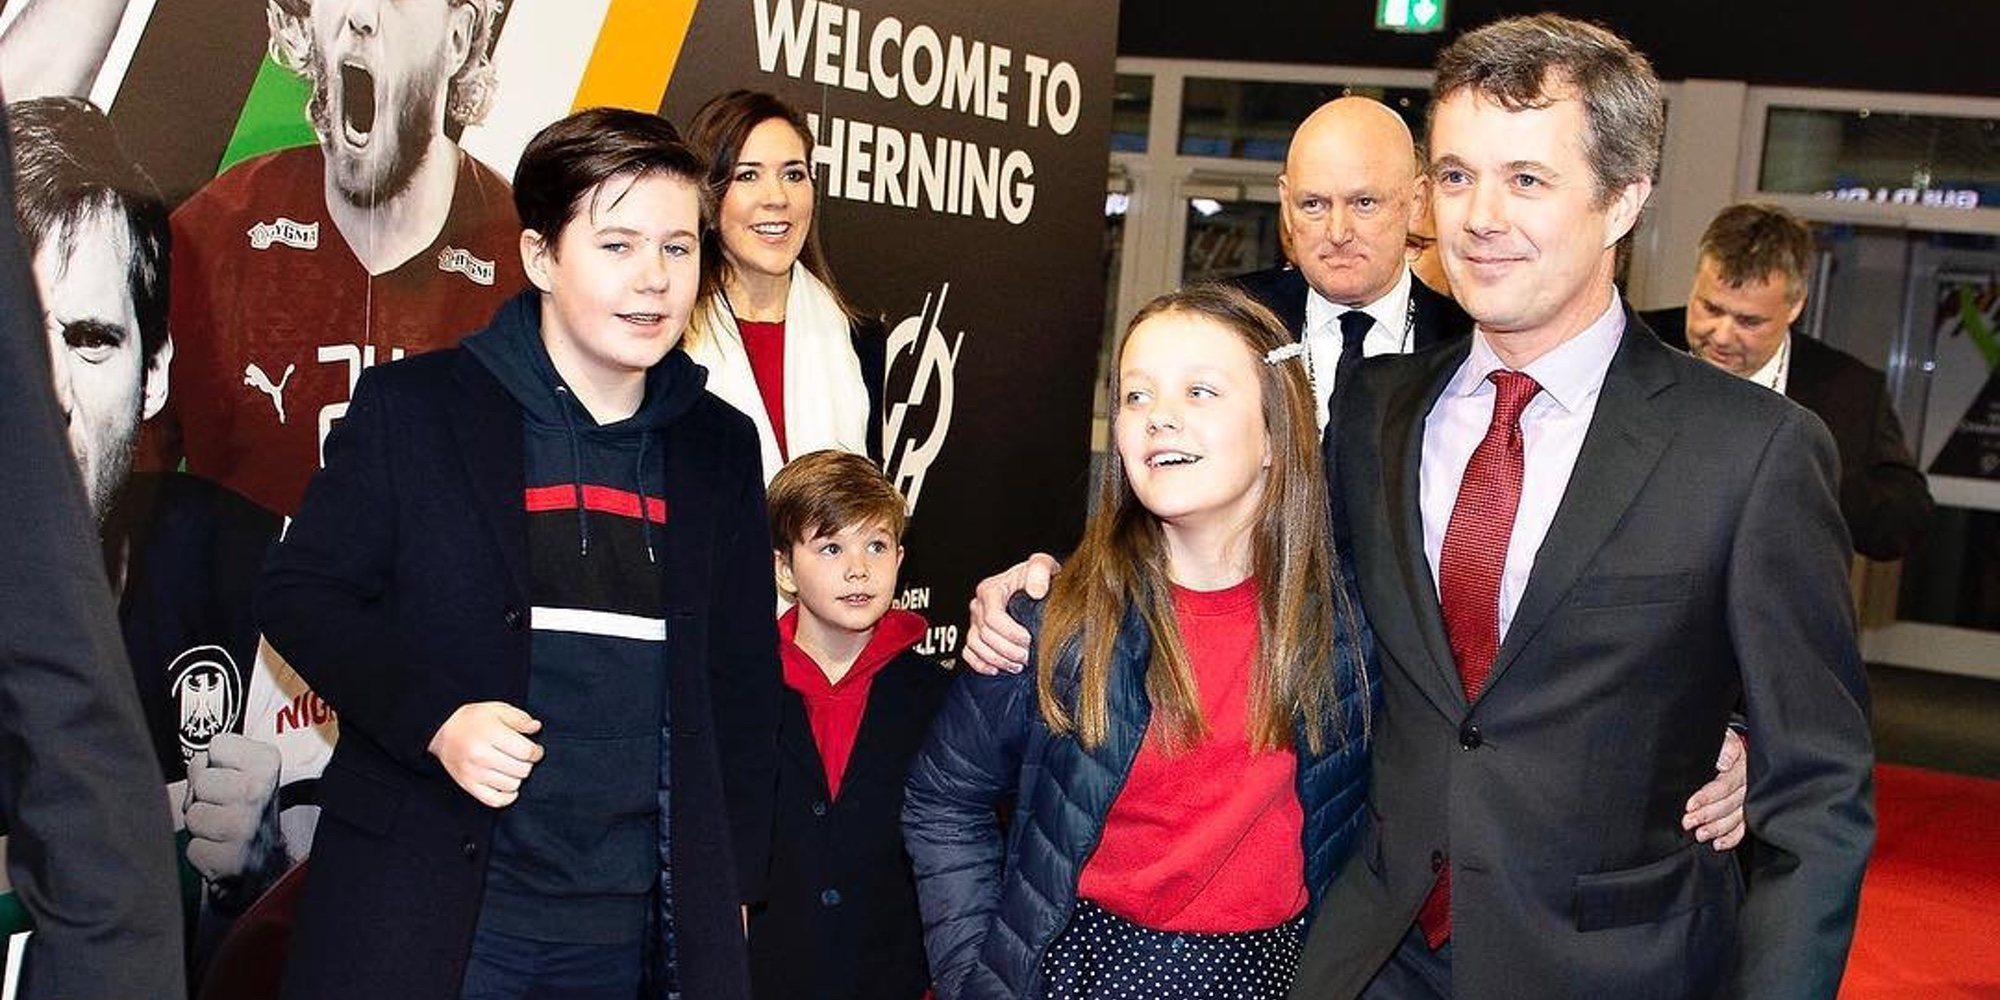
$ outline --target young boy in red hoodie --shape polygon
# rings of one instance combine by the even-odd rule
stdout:
[[[899,824],[905,776],[951,683],[950,674],[912,649],[928,629],[923,617],[891,607],[903,554],[904,502],[892,483],[864,456],[821,450],[798,458],[778,473],[767,488],[778,588],[797,604],[778,621],[784,684],[776,812],[767,905],[751,910],[749,947],[754,995],[760,1000],[917,1000],[929,987],[920,917]]]

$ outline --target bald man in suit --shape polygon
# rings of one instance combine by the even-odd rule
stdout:
[[[1325,428],[1333,389],[1360,358],[1421,350],[1468,335],[1473,322],[1452,300],[1415,279],[1404,258],[1410,233],[1427,210],[1412,133],[1399,115],[1385,105],[1366,97],[1345,97],[1324,104],[1296,128],[1279,181],[1281,225],[1292,263],[1240,276],[1233,281],[1268,308],[1307,346],[1319,422]]]

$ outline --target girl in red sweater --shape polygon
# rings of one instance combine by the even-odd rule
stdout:
[[[905,837],[916,866],[933,978],[940,997],[1282,998],[1291,983],[1312,888],[1323,886],[1358,821],[1365,765],[1367,637],[1351,599],[1336,589],[1313,406],[1302,365],[1274,317],[1235,290],[1209,286],[1163,296],[1141,311],[1126,335],[1115,380],[1115,461],[1107,462],[1087,533],[1041,611],[1032,668],[1020,675],[961,680],[912,772],[905,806]],[[1016,803],[1003,864],[993,805],[1010,796]]]

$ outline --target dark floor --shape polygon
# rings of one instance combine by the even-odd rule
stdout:
[[[1868,669],[1873,706],[1877,760],[1991,778],[2000,778],[2000,681],[1871,664]]]

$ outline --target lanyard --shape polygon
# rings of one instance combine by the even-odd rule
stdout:
[[[1405,319],[1397,353],[1409,354],[1414,350],[1414,329],[1416,305],[1416,296],[1413,288],[1406,302]],[[1317,383],[1312,351],[1308,348],[1304,353],[1304,359],[1309,385],[1313,390],[1317,399]],[[1308,331],[1302,330],[1299,343],[1304,346],[1307,341]],[[1338,313],[1333,320],[1337,325]]]

